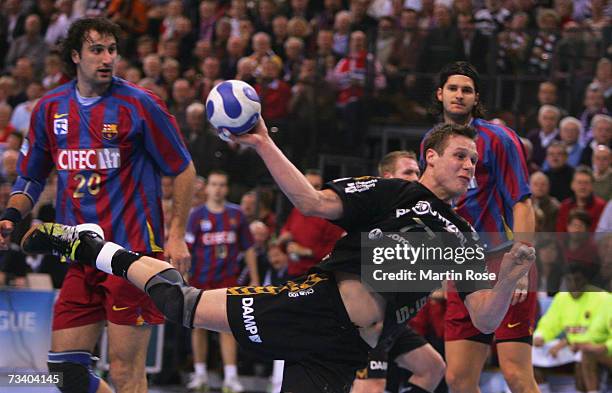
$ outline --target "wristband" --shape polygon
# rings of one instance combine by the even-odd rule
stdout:
[[[6,209],[5,209],[3,213],[0,216],[0,220],[6,220],[10,221],[14,224],[16,224],[20,222],[22,218],[22,215],[18,209],[11,207]]]

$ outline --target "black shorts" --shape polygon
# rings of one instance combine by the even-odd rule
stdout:
[[[394,340],[390,348],[382,342],[376,347],[371,350],[368,355],[368,363],[367,367],[358,371],[356,375],[357,379],[382,379],[386,378],[388,364],[388,360],[392,361],[402,354],[410,352],[427,344],[427,341],[410,327],[407,326]]]
[[[227,289],[227,314],[232,333],[242,348],[263,359],[281,359],[286,361],[282,392],[292,393],[309,392],[349,392],[356,370],[365,367],[369,346],[361,338],[357,329],[350,320],[343,304],[333,275],[324,273],[314,273],[288,282],[282,286],[248,287],[233,287]]]

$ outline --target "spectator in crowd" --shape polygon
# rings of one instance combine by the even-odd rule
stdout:
[[[527,25],[529,20],[527,14],[522,11],[512,15],[509,28],[497,34],[498,53],[496,61],[497,71],[504,74],[516,75],[523,72],[527,51],[531,38],[527,31]],[[482,58],[481,62],[486,61],[486,54]]]
[[[18,175],[17,170],[17,165],[19,157],[19,151],[8,149],[2,153],[2,168],[1,174],[3,178],[11,184],[13,184],[17,178]]]
[[[257,71],[257,63],[252,58],[248,57],[243,57],[238,61],[237,65],[236,74],[234,78],[235,79],[244,81],[254,86],[256,82],[255,75]]]
[[[602,369],[612,370],[612,297],[608,296],[599,313],[594,314],[592,322],[588,326],[586,333],[577,337],[573,340],[572,347],[573,351],[581,351],[582,357],[579,366],[584,385],[584,390],[588,392],[596,392],[600,391],[600,383],[601,379],[600,372]]]
[[[592,125],[592,137],[586,144],[581,159],[581,163],[591,167],[592,161],[592,154],[598,145],[603,145],[612,148],[612,117],[600,114],[594,116],[591,123]]]
[[[11,123],[18,131],[25,135],[29,128],[31,115],[38,101],[44,95],[44,89],[41,83],[34,81],[29,84],[26,90],[27,101],[24,102],[16,106],[12,114]]]
[[[556,106],[545,104],[540,107],[538,114],[538,120],[539,128],[531,131],[527,137],[533,145],[532,161],[535,163],[537,167],[542,167],[545,161],[547,149],[554,140],[559,140],[559,129],[557,128],[560,117],[560,111]]]
[[[376,38],[376,32],[378,21],[367,14],[367,9],[369,5],[369,0],[349,0],[349,10],[351,18],[351,31],[361,31],[366,34],[368,43],[374,42]]]
[[[150,78],[157,84],[161,84],[162,80],[162,61],[159,55],[153,53],[144,57],[142,66],[145,78]]]
[[[434,8],[434,19],[435,27],[431,28],[425,39],[419,59],[418,71],[423,72],[430,72],[439,70],[446,64],[453,61],[464,60],[464,51],[462,38],[458,29],[453,23],[450,6],[440,2],[436,2]]]
[[[304,41],[300,38],[294,37],[290,37],[285,41],[284,50],[285,58],[283,63],[282,74],[282,80],[291,85],[294,85],[297,81],[299,76],[301,65],[304,59]]]
[[[609,112],[612,108],[612,60],[606,57],[603,57],[598,61],[595,73],[595,77],[591,83],[599,90],[603,92],[606,107]]]
[[[0,76],[0,103],[9,105],[13,108],[16,104],[14,95],[16,87],[16,82],[14,78],[10,76]]]
[[[553,296],[561,290],[566,290],[563,278],[566,267],[565,261],[563,257],[563,251],[557,241],[556,237],[546,234],[537,237],[537,252],[536,264],[538,268],[538,291],[544,292],[549,296]]]
[[[511,12],[503,6],[501,1],[493,0],[487,0],[485,3],[486,7],[477,11],[475,15],[476,27],[482,33],[489,36],[504,29],[504,26],[511,16]]]
[[[605,145],[598,145],[594,151],[592,160],[593,162],[592,168],[594,177],[593,190],[594,194],[606,201],[610,200],[612,197],[612,153],[610,148]]]
[[[527,132],[539,127],[538,120],[540,108],[544,105],[549,105],[556,106],[561,113],[560,118],[564,118],[568,115],[566,111],[558,105],[558,89],[556,84],[552,81],[544,81],[539,84],[537,95],[537,104],[530,104],[526,112],[525,125],[523,128]]]
[[[568,292],[559,292],[554,296],[551,306],[539,321],[535,331],[533,343],[535,347],[540,347],[547,343],[549,343],[563,333],[561,338],[548,351],[554,358],[561,349],[580,341],[581,336],[584,336],[593,322],[594,316],[607,313],[606,306],[610,304],[610,294],[590,285],[589,282],[592,278],[592,274],[588,267],[578,264],[571,264],[565,277],[568,287]],[[576,390],[584,391],[584,381],[581,374],[576,373]]]
[[[581,103],[574,98],[579,97],[592,78],[596,60],[599,56],[601,42],[593,37],[575,22],[571,21],[563,25],[563,35],[557,44],[553,56],[552,77],[558,81],[561,90],[570,92],[572,97],[571,108],[575,108]],[[571,75],[571,85],[569,79]]]
[[[284,43],[289,36],[288,31],[288,18],[284,15],[278,15],[274,17],[272,24],[272,33],[271,37],[272,43],[271,47],[273,52],[282,52]]]
[[[385,70],[393,50],[393,44],[395,40],[396,31],[393,19],[390,17],[384,17],[379,20],[377,36],[375,47],[376,46],[376,56],[381,65]]]
[[[15,105],[23,102],[27,100],[26,90],[29,85],[36,80],[33,63],[31,59],[27,57],[20,57],[17,61],[11,72],[11,75],[14,79],[15,83],[15,87],[13,91],[13,104]]]
[[[281,64],[270,57],[263,57],[260,63],[260,75],[257,82],[254,87],[260,99],[262,106],[262,115],[271,125],[280,128],[278,133],[281,137],[281,148],[290,151],[291,144],[287,134],[287,120],[289,113],[289,105],[291,97],[291,88],[288,83],[281,79]]]
[[[242,211],[245,215],[248,222],[252,222],[258,220],[265,224],[272,234],[276,234],[277,226],[276,214],[271,210],[272,194],[267,189],[260,189],[248,191],[241,196],[240,205]]]
[[[270,266],[267,253],[271,235],[269,228],[262,222],[258,220],[254,220],[248,225],[253,239],[253,244],[244,254],[244,266],[239,278],[239,284],[252,286],[269,285],[262,282]],[[250,271],[250,266],[256,266],[255,272]]]
[[[592,136],[592,119],[599,114],[610,115],[610,112],[606,109],[603,92],[595,84],[590,84],[586,89],[584,101],[584,110],[579,117],[585,131],[584,136],[583,134],[584,141],[589,140]]]
[[[274,17],[277,13],[277,5],[275,1],[271,0],[260,0],[257,5],[257,12],[255,16],[255,22],[254,26],[256,31],[262,31],[272,35],[273,31],[272,26],[272,22]]]
[[[16,130],[14,126],[10,122],[12,111],[12,107],[5,103],[0,103],[0,146],[3,146],[0,150],[4,150],[8,138],[10,134]]]
[[[597,273],[600,264],[599,262],[597,246],[593,239],[593,231],[589,229],[592,227],[592,219],[588,212],[579,208],[575,208],[570,213],[568,218],[567,233],[561,237],[561,243],[563,251],[564,260],[568,263],[579,263],[591,268],[593,273]]]
[[[372,65],[368,63],[366,35],[363,31],[355,31],[351,33],[349,54],[338,62],[331,76],[331,82],[335,84],[338,95],[336,105],[340,112],[343,123],[343,134],[346,144],[354,151],[360,147],[365,134],[367,120],[365,103],[366,91],[371,86],[371,93],[374,94],[386,86],[386,80],[380,65],[376,60]],[[368,67],[374,71],[368,76]]]
[[[5,65],[6,69],[11,69],[16,63],[17,59],[24,57],[28,57],[33,63],[35,71],[38,76],[42,75],[44,64],[44,59],[49,49],[48,45],[44,40],[41,34],[41,19],[39,15],[35,14],[29,14],[25,21],[25,34],[15,39],[11,44],[9,51],[5,60]]]
[[[532,192],[532,197],[536,218],[536,232],[554,232],[560,203],[558,200],[550,195],[550,182],[548,178],[543,172],[537,171],[530,176],[530,188]]]
[[[241,37],[233,36],[228,39],[226,47],[226,54],[221,60],[220,66],[222,79],[233,79],[237,72],[237,66],[239,61],[245,54],[245,46],[243,42],[240,38]]]
[[[316,63],[316,77],[320,79],[324,78],[334,67],[336,63],[336,57],[333,50],[334,38],[334,33],[332,30],[322,29],[317,32],[316,45],[316,50],[313,57]]]
[[[162,63],[162,84],[167,91],[167,95],[171,95],[174,83],[180,76],[180,65],[178,61],[175,57],[165,57]]]
[[[187,108],[193,101],[195,94],[195,92],[188,80],[183,78],[178,78],[173,82],[172,86],[170,99],[168,105],[170,111],[175,117],[178,123],[180,129],[184,136],[186,135],[187,121],[187,116],[186,114]]]
[[[528,53],[527,62],[527,70],[528,74],[545,76],[549,75],[554,54],[554,49],[559,38],[558,32],[559,22],[559,16],[554,10],[546,8],[540,8],[537,17],[537,21],[538,29]]]
[[[207,199],[206,204],[191,211],[188,221],[186,237],[192,256],[190,285],[202,289],[212,289],[236,286],[239,273],[238,258],[240,253],[246,251],[252,244],[252,237],[245,217],[238,206],[225,201],[228,191],[228,177],[223,171],[212,171],[208,176],[206,184]],[[203,329],[194,329],[192,333],[192,342],[194,354],[194,372],[187,386],[190,390],[205,390],[208,382],[206,359],[207,359],[207,332]],[[220,333],[221,354],[224,366],[224,376],[223,389],[238,393],[244,391],[237,374],[236,343],[231,334]],[[256,265],[249,266],[252,277],[251,281],[256,282]]]
[[[289,257],[288,275],[293,278],[299,277],[304,274],[313,266],[323,259],[332,249],[336,241],[342,237],[344,231],[340,228],[321,218],[305,216],[298,209],[293,208],[285,224],[281,230],[278,241],[286,246],[287,253]],[[315,170],[307,170],[304,175],[308,181],[316,190],[320,190],[323,184],[323,180],[321,174]]]
[[[559,132],[560,140],[565,144],[568,155],[567,164],[575,168],[575,167],[579,165],[583,149],[581,138],[583,131],[582,125],[579,120],[574,117],[569,116],[564,118],[563,118],[559,124]],[[544,165],[544,170],[548,169],[546,165]]]
[[[334,21],[333,48],[334,55],[339,58],[344,57],[348,54],[349,50],[349,44],[351,33],[351,14],[349,11],[343,10],[336,13]]]
[[[572,181],[574,170],[572,167],[567,164],[567,151],[565,145],[559,141],[555,141],[550,144],[546,150],[546,162],[549,169],[544,172],[550,181],[550,194],[558,200],[562,201],[571,196],[571,190],[570,185]]]
[[[45,59],[44,72],[44,76],[42,79],[42,83],[45,90],[49,90],[53,89],[58,86],[69,81],[69,79],[64,73],[62,69],[62,63],[59,54],[55,53],[50,53]]]
[[[598,221],[605,207],[606,201],[593,194],[593,183],[594,179],[592,170],[585,166],[579,166],[575,170],[571,184],[572,196],[562,201],[557,218],[556,232],[566,232],[569,221],[570,212],[576,208],[584,210],[589,214],[591,221],[589,228],[589,232],[594,232]]]
[[[280,245],[276,243],[271,243],[267,249],[267,259],[269,263],[269,266],[262,277],[262,285],[281,285],[292,277],[288,274],[288,268],[290,264],[290,258]]]
[[[459,58],[463,58],[475,66],[478,71],[484,74],[488,74],[489,67],[487,63],[489,47],[489,37],[482,33],[480,30],[476,29],[474,17],[471,13],[459,13],[456,18],[457,25],[462,43],[462,52]]]
[[[215,57],[222,58],[225,56],[225,49],[227,45],[227,42],[232,35],[231,32],[231,23],[230,19],[226,17],[221,17],[223,18],[218,19],[215,26],[215,38],[213,42],[212,49]]]
[[[378,166],[378,172],[380,177],[387,178],[397,178],[415,182],[420,176],[420,169],[418,165],[416,154],[411,151],[393,151],[384,156],[381,160]]]
[[[75,10],[74,4],[74,0],[58,0],[56,3],[56,8],[45,34],[45,40],[51,47],[57,44],[62,39],[66,37],[70,24],[75,20],[83,16],[83,14],[77,10]]]
[[[259,32],[254,34],[251,41],[252,45],[253,52],[249,57],[256,62],[258,69],[259,69],[265,59],[270,58],[280,66],[283,63],[279,56],[275,54],[271,47],[271,38],[267,33]]]

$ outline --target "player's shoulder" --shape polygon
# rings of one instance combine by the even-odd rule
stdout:
[[[113,82],[113,88],[112,92],[113,96],[118,97],[126,97],[135,98],[138,102],[147,101],[154,101],[155,99],[154,93],[128,81],[118,77],[114,77]]]
[[[479,134],[484,134],[490,137],[494,136],[505,141],[513,141],[515,136],[517,135],[515,131],[511,128],[506,126],[490,122],[480,118],[475,118],[471,125],[476,129]]]

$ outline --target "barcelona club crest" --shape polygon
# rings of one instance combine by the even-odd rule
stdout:
[[[105,139],[110,140],[116,137],[118,133],[117,126],[117,124],[103,124],[102,134]]]

